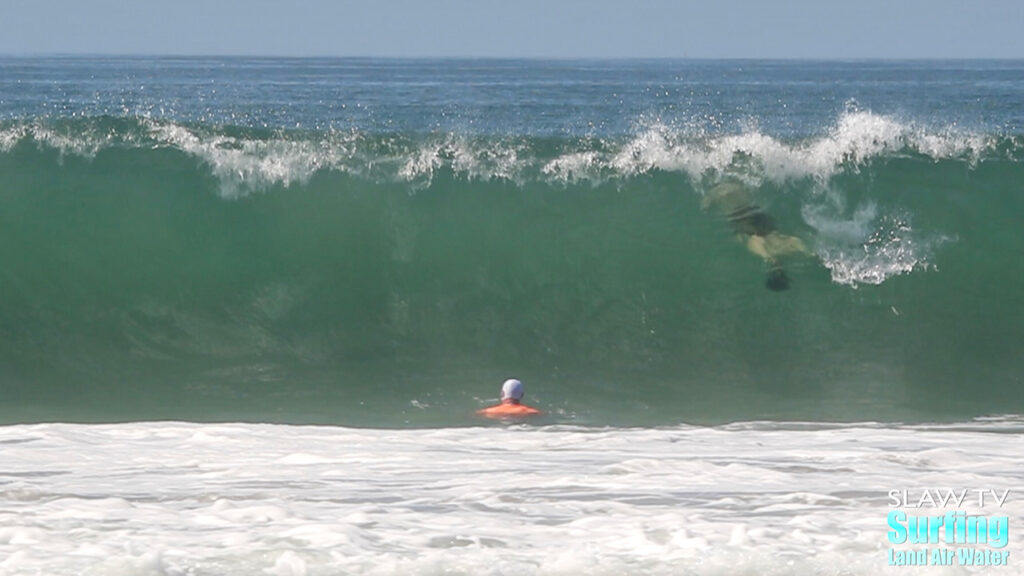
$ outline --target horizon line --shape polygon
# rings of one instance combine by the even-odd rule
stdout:
[[[290,55],[263,53],[226,53],[116,52],[0,52],[0,58],[124,58],[211,59],[215,58],[240,59],[329,60],[452,61],[456,60],[501,61],[584,61],[607,62],[652,61],[721,61],[800,62],[908,62],[945,61],[956,62],[975,61],[1024,61],[1024,56],[861,56],[809,57],[787,56],[582,56],[514,56],[432,55],[428,56],[311,54],[307,55]]]

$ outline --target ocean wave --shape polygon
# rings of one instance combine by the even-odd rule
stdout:
[[[657,122],[639,126],[633,135],[618,139],[590,139],[555,141],[515,136],[486,137],[452,133],[416,135],[374,134],[358,131],[298,132],[278,131],[261,133],[246,129],[187,125],[163,120],[94,118],[55,122],[37,121],[11,124],[0,130],[0,152],[9,152],[19,143],[31,141],[42,148],[89,158],[111,147],[171,148],[203,161],[223,186],[224,196],[233,197],[272,186],[306,182],[316,173],[327,170],[363,176],[376,181],[405,182],[422,187],[443,170],[468,180],[506,180],[520,185],[535,181],[566,184],[597,184],[636,177],[656,171],[684,174],[698,184],[725,174],[742,177],[753,182],[769,181],[779,183],[807,178],[824,183],[843,171],[857,170],[875,160],[914,154],[930,160],[959,160],[972,166],[989,158],[1006,157],[1016,160],[1022,143],[1012,136],[973,133],[950,126],[934,128],[867,111],[848,109],[817,137],[790,142],[762,132],[754,125],[738,133],[714,133],[698,127],[673,127]]]
[[[487,137],[453,133],[421,134],[370,134],[358,131],[273,131],[185,124],[155,119],[101,117],[13,123],[0,128],[0,152],[7,154],[22,145],[90,159],[115,149],[176,151],[198,162],[216,180],[219,196],[233,200],[278,187],[304,186],[319,174],[339,173],[378,183],[405,185],[412,191],[428,190],[439,176],[464,181],[510,183],[521,188],[536,184],[547,186],[628,186],[631,180],[666,175],[679,178],[671,184],[701,194],[725,177],[743,181],[755,190],[768,186],[777,191],[796,191],[799,216],[815,233],[815,253],[835,283],[853,286],[880,284],[895,276],[932,269],[936,249],[955,238],[955,232],[912,227],[913,212],[881,207],[869,198],[851,213],[846,207],[841,177],[855,176],[873,163],[908,160],[926,165],[953,160],[972,170],[987,160],[1008,159],[1017,162],[1022,143],[1019,137],[972,133],[949,126],[937,129],[850,107],[818,136],[790,142],[761,132],[753,121],[740,133],[715,133],[699,126],[669,126],[660,122],[645,123],[626,138],[541,139],[522,136]]]

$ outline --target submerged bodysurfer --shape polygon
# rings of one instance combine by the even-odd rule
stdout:
[[[732,225],[739,236],[743,239],[748,250],[762,258],[769,267],[765,284],[767,288],[777,291],[786,290],[789,286],[789,279],[780,261],[782,257],[795,254],[805,254],[809,252],[801,239],[778,232],[773,221],[754,200],[742,183],[734,180],[727,180],[716,185],[708,191],[702,201],[702,208],[714,208],[721,212]]]
[[[504,382],[501,391],[501,403],[479,410],[477,413],[484,416],[496,418],[502,418],[517,417],[537,415],[541,413],[538,409],[522,404],[521,401],[524,394],[524,388],[522,383],[516,379],[509,379]]]

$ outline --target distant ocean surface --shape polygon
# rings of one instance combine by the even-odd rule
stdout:
[[[611,574],[877,574],[887,567],[887,490],[948,487],[1010,489],[1010,574],[1024,574],[1017,528],[1024,419],[1024,65],[1023,61],[584,61],[24,57],[0,61],[0,575]],[[768,290],[769,265],[746,249],[728,216],[707,206],[721,184],[737,185],[781,233],[802,239],[809,253],[784,258],[788,289]],[[522,426],[485,422],[474,415],[510,376],[520,378],[543,417]],[[985,567],[896,568],[898,574],[987,573]]]

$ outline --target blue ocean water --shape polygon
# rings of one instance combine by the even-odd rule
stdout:
[[[753,61],[558,61],[164,58],[4,58],[0,67],[0,422],[177,420],[309,423],[391,427],[468,425],[506,377],[519,377],[553,423],[649,426],[753,420],[932,421],[1021,412],[1024,402],[1022,261],[1024,242],[1016,217],[1024,207],[1024,63],[1016,61],[845,62]],[[715,210],[718,195],[729,186],[779,234],[800,239],[807,251],[767,261],[751,252],[736,212]],[[766,288],[777,267],[785,274],[785,291]]]

